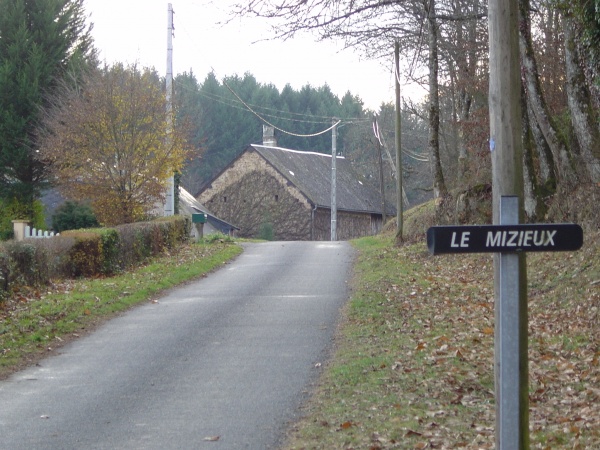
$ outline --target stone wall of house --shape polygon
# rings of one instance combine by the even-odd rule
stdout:
[[[347,240],[377,234],[381,229],[381,218],[376,216],[374,219],[370,213],[354,213],[343,211],[337,211],[336,231],[338,240]],[[323,209],[319,208],[315,214],[314,235],[316,240],[330,240],[331,234],[331,215],[329,209]]]
[[[239,227],[238,236],[243,237],[252,237],[279,240],[309,240],[311,236],[311,205],[301,193],[257,154],[253,152],[247,152],[218,177],[209,188],[203,191],[198,198],[213,214]]]
[[[208,188],[204,190],[198,195],[197,199],[201,204],[206,204],[210,201],[214,202],[220,192],[229,187],[238,183],[246,174],[257,171],[265,172],[271,175],[280,183],[284,186],[288,186],[290,195],[306,206],[311,206],[306,198],[296,189],[288,185],[288,180],[282,176],[255,151],[247,151],[229,167],[218,177],[214,180]]]

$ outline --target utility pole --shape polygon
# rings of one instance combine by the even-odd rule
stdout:
[[[522,224],[524,214],[523,201],[524,193],[520,61],[519,57],[518,0],[490,0],[488,4],[489,54],[489,74],[490,147],[492,166],[493,198],[493,225],[452,227],[448,226],[431,227],[427,233],[428,248],[432,254],[494,252],[494,293],[495,315],[494,346],[495,406],[496,411],[495,448],[499,450],[529,450],[528,329],[526,251],[576,251],[583,245],[583,230],[577,224]],[[544,240],[532,238],[545,235]]]
[[[397,216],[396,239],[397,242],[402,242],[403,238],[403,173],[401,149],[401,101],[400,78],[399,55],[399,41],[395,40],[395,93],[396,109],[395,132],[396,162],[397,204]]]
[[[337,241],[337,206],[336,193],[337,189],[336,184],[336,173],[337,143],[337,119],[334,117],[332,120],[332,143],[331,186],[331,234],[330,241]]]
[[[522,164],[523,160],[521,110],[521,80],[518,37],[518,0],[490,0],[488,7],[489,47],[489,84],[490,146],[492,166],[493,196],[493,224],[511,225],[523,222],[523,197],[524,189]],[[528,324],[526,270],[526,257],[524,252],[501,253],[494,255],[495,333],[496,448],[500,450],[529,449],[528,382]]]
[[[167,44],[167,56],[166,79],[166,110],[167,130],[166,145],[168,146],[172,145],[173,118],[172,97],[172,83],[173,79],[172,62],[173,45],[172,42],[174,32],[173,21],[173,11],[172,4],[168,3],[168,21]],[[174,183],[174,175],[172,174],[168,179],[167,184],[164,208],[164,216],[169,216],[174,215],[175,211],[174,198],[175,200]]]
[[[385,185],[383,165],[382,144],[377,121],[377,117],[375,114],[373,117],[373,128],[375,136],[377,140],[378,152],[379,176],[381,202],[382,222],[382,226],[385,225],[386,220],[385,197]]]

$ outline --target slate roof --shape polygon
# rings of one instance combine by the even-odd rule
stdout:
[[[331,208],[331,155],[312,152],[305,152],[261,145],[251,145],[249,148],[254,150],[276,169],[285,178],[299,190],[315,205],[319,207]],[[338,210],[342,210],[365,213],[381,213],[381,201],[379,191],[361,182],[352,167],[350,161],[338,155],[336,159],[336,205]],[[385,212],[389,215],[396,214],[395,207],[387,203]]]

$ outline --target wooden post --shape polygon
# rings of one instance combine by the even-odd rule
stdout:
[[[493,224],[501,224],[501,198],[509,196],[515,197],[515,211],[508,220],[521,223],[523,218],[523,155],[520,93],[521,89],[520,66],[518,39],[518,0],[490,0],[488,6],[489,44],[490,51],[489,62],[490,80],[489,84],[490,146],[492,165],[493,197]],[[508,260],[497,253],[494,259],[495,321],[495,380],[496,402],[496,449],[529,449],[527,327],[527,295],[525,254],[512,255]],[[518,359],[515,363],[516,376],[511,375],[512,380],[518,380],[517,396],[506,403],[502,397],[508,382],[506,362],[502,362],[501,356],[506,345],[507,336],[503,336],[500,324],[507,320],[507,307],[518,315],[517,335],[510,337],[510,347],[517,352]],[[502,304],[509,283],[514,285],[510,288],[516,304]]]
[[[12,220],[13,225],[14,239],[17,241],[23,241],[26,235],[26,227],[29,225],[29,221],[25,220]]]
[[[330,241],[337,241],[337,177],[336,171],[337,149],[337,126],[338,120],[335,118],[332,119],[332,152],[331,175],[331,218]]]
[[[377,137],[378,156],[379,174],[380,196],[381,205],[382,221],[382,229],[385,224],[386,220],[385,193],[385,186],[384,173],[383,162],[382,145],[379,134],[377,120],[375,115],[373,118],[373,129],[377,131],[376,137]]]
[[[400,52],[398,39],[395,42],[395,96],[396,108],[395,131],[396,163],[396,170],[397,174],[396,178],[397,188],[397,217],[396,240],[401,243],[403,239],[403,174],[401,148],[401,93],[400,78],[399,55]]]
[[[203,234],[204,223],[194,223],[195,228],[196,232],[195,241],[198,242],[202,240],[203,238],[204,232]]]

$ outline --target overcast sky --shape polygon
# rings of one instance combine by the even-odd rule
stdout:
[[[314,36],[304,35],[285,41],[254,42],[272,37],[266,22],[250,18],[234,21],[224,26],[220,24],[228,18],[228,6],[233,0],[89,0],[85,0],[86,10],[94,24],[93,34],[102,61],[133,63],[154,67],[162,74],[166,73],[168,4],[172,4],[174,12],[173,75],[192,70],[200,83],[212,69],[219,81],[224,77],[249,72],[262,84],[272,83],[280,90],[288,83],[296,90],[307,84],[318,87],[328,84],[334,94],[341,98],[347,91],[360,97],[368,108],[377,109],[382,102],[394,101],[393,57],[388,61],[365,61],[350,50],[343,50],[341,45],[333,42],[317,42]]]

